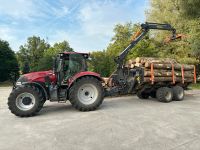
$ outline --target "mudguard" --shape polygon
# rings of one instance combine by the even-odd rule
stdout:
[[[76,74],[72,77],[68,79],[68,87],[72,87],[70,86],[78,79],[85,76],[92,76],[96,78],[101,81],[103,81],[103,80],[100,75],[100,74],[93,72],[87,71],[83,71],[85,72],[80,72]]]

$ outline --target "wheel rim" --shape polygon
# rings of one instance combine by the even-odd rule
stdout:
[[[95,102],[98,96],[98,91],[96,87],[94,85],[90,84],[85,84],[81,86],[78,90],[78,98],[80,101],[82,103],[86,105],[87,105],[91,104]]]
[[[170,101],[172,97],[172,96],[171,92],[166,92],[166,93],[165,97],[167,101]]]
[[[181,90],[180,90],[177,95],[178,98],[181,99],[183,98],[184,94],[185,93]]]
[[[35,103],[35,97],[30,93],[25,92],[20,94],[19,94],[16,99],[16,106],[21,110],[25,111],[29,110],[34,107]]]

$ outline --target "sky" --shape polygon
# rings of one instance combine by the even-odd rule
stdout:
[[[35,35],[35,36],[39,36],[45,40],[52,45],[56,42],[62,42],[63,40],[67,40],[72,48],[76,51],[85,52],[100,50],[105,49],[108,45],[113,35],[114,35],[113,30],[114,26],[119,23],[123,24],[127,22],[139,23],[145,22],[145,11],[148,7],[148,0],[0,0],[0,39],[8,41],[11,47],[14,51],[18,51],[20,45],[24,45],[26,42],[28,37]]]

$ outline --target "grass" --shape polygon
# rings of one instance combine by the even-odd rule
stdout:
[[[4,82],[0,82],[0,87],[6,87],[14,85],[9,81],[6,81]]]
[[[191,87],[193,89],[200,89],[200,83],[195,83],[197,84],[192,84],[188,87]]]

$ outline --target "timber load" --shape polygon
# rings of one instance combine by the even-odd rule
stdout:
[[[173,82],[174,84],[178,82],[185,83],[196,83],[196,69],[194,65],[189,65],[177,63],[176,60],[168,58],[162,58],[144,57],[137,57],[136,59],[128,60],[128,61],[125,67],[130,68],[128,69],[133,69],[138,67],[143,68],[144,72],[144,75],[143,82],[152,82],[150,83],[159,82]]]

